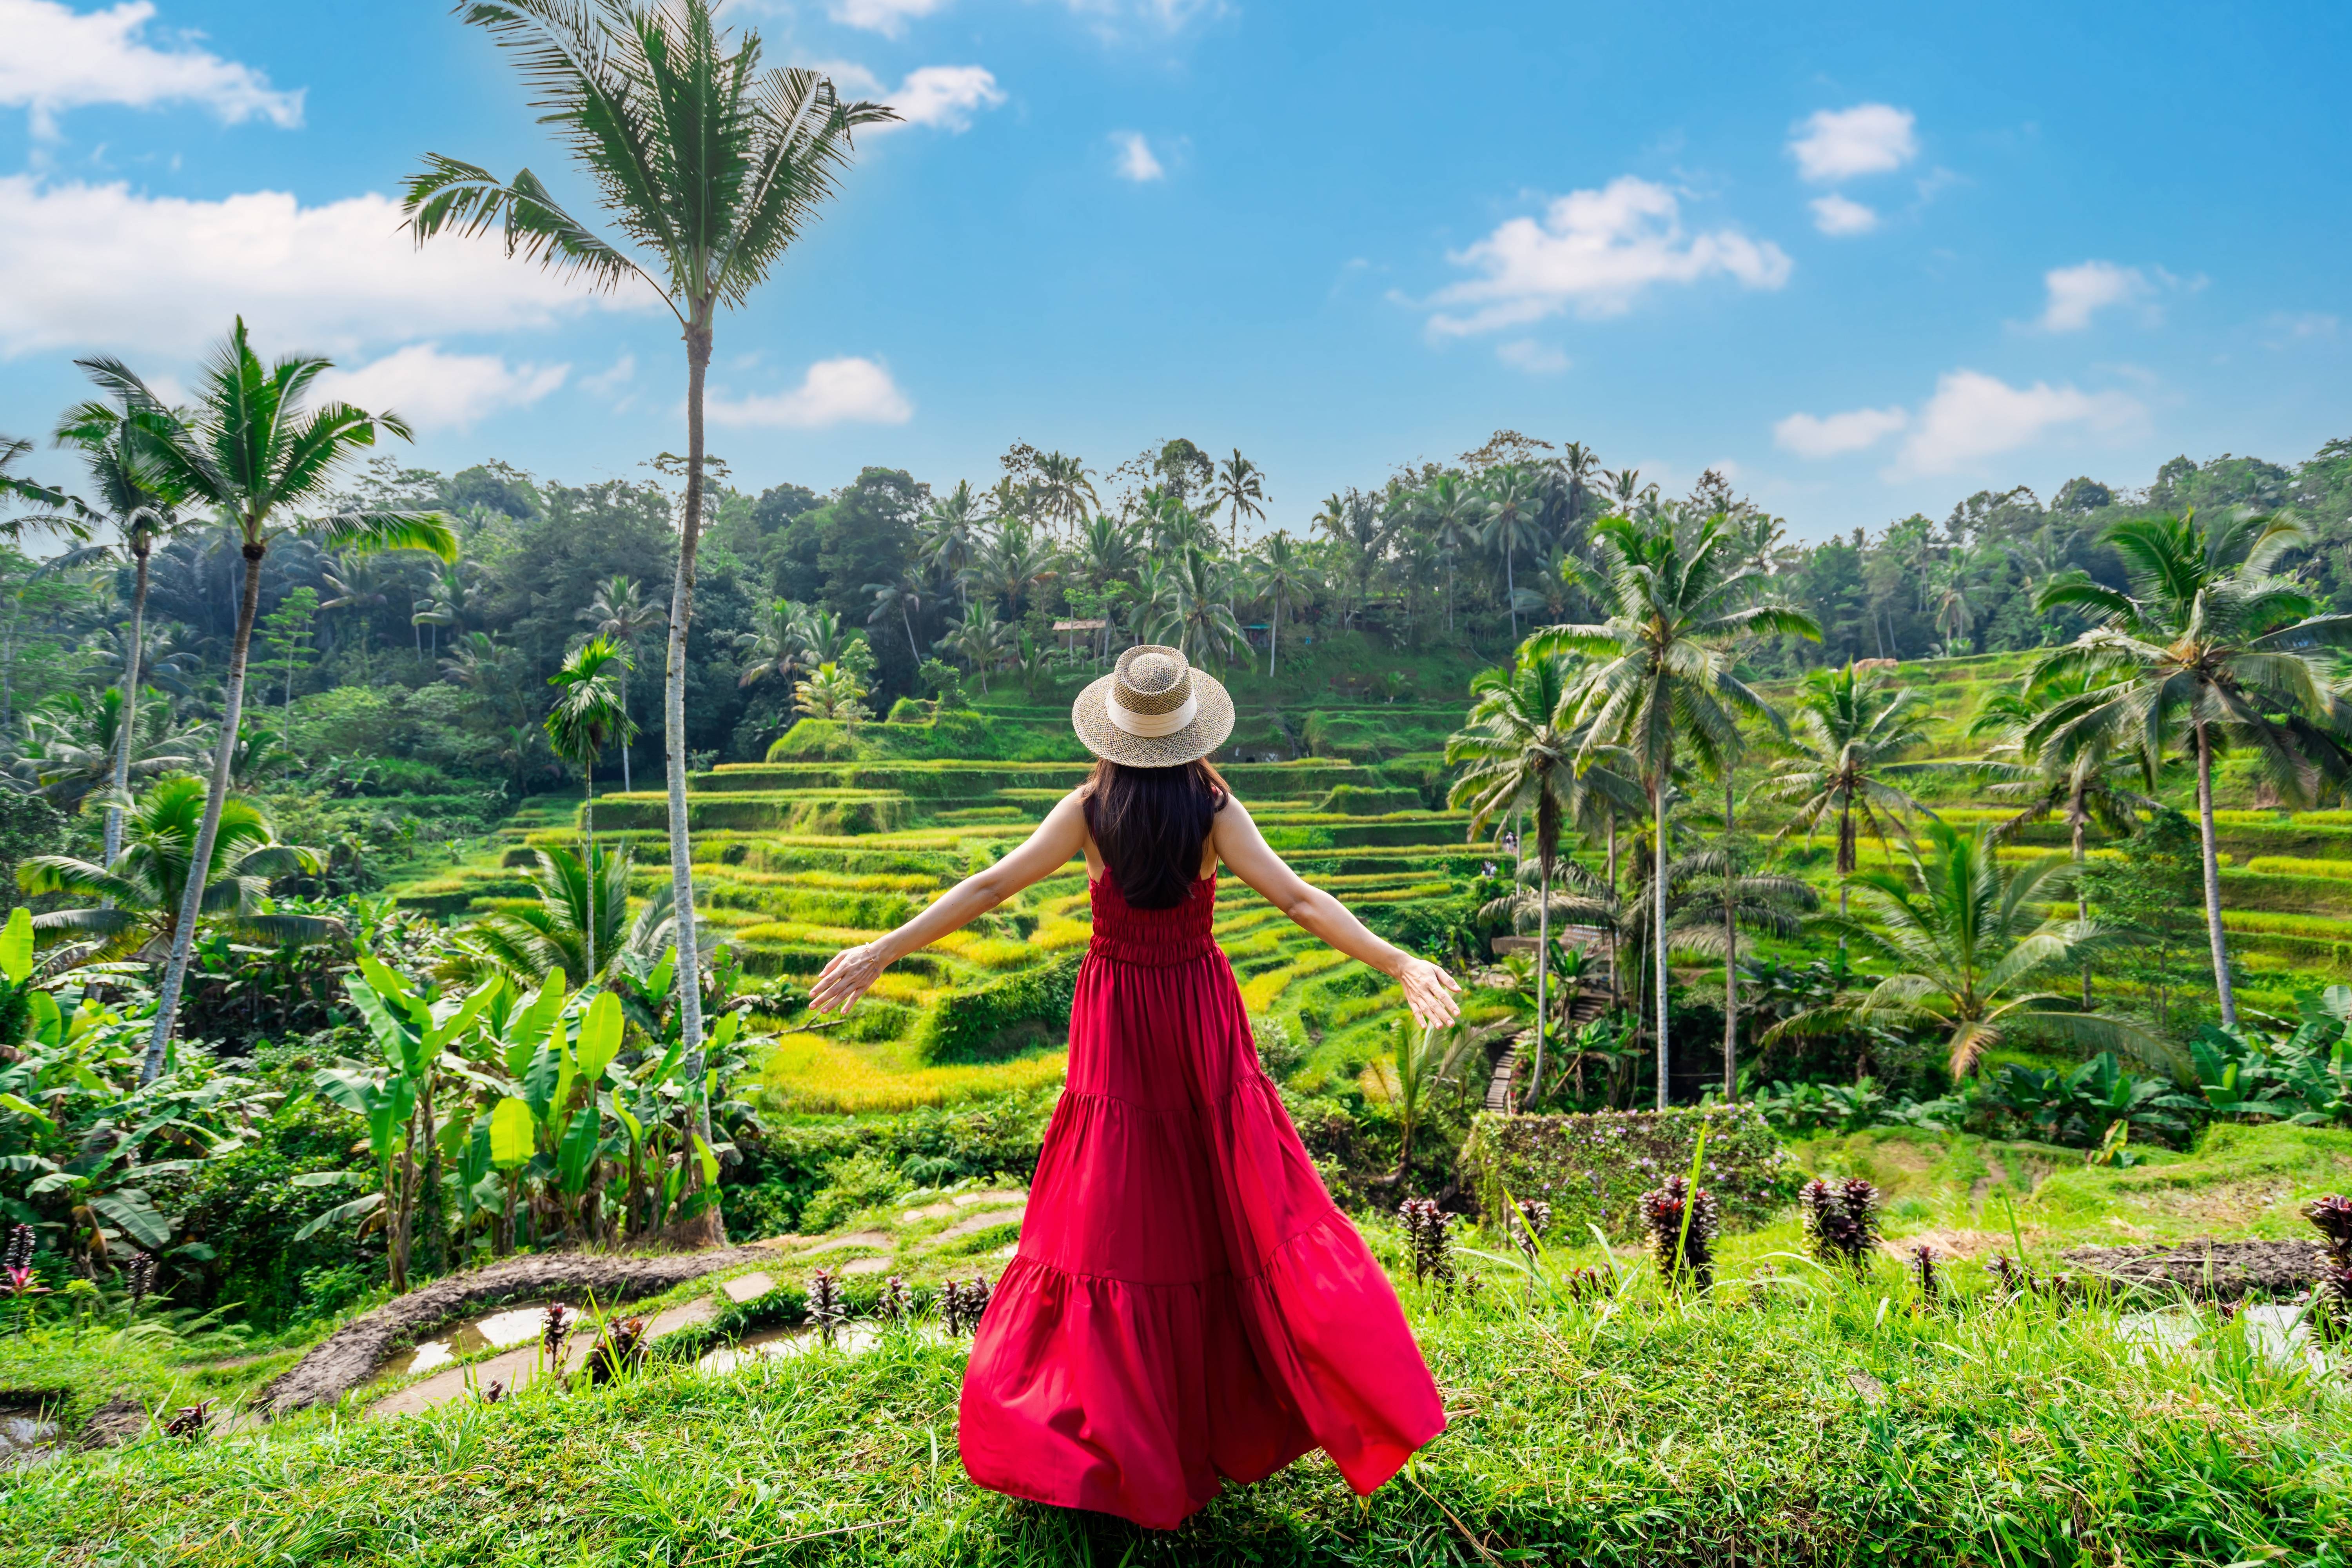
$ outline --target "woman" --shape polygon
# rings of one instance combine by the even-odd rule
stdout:
[[[1094,933],[1072,1005],[1068,1080],[1046,1133],[1018,1247],[981,1323],[962,1388],[959,1446],[969,1475],[982,1486],[1042,1503],[1114,1513],[1151,1528],[1171,1528],[1215,1497],[1223,1481],[1255,1482],[1319,1446],[1360,1495],[1375,1489],[1445,1426],[1439,1397],[1385,1276],[1324,1190],[1257,1059],[1237,984],[1210,933],[1219,862],[1316,937],[1398,979],[1415,1017],[1434,1026],[1456,1016],[1452,976],[1384,942],[1279,859],[1206,759],[1234,726],[1230,696],[1171,647],[1131,648],[1074,704],[1078,736],[1100,760],[1090,781],[1061,800],[1025,844],[884,938],[835,956],[814,985],[814,1009],[845,1010],[895,959],[937,940],[1083,853],[1089,873]]]

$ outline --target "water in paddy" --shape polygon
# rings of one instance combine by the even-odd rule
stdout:
[[[0,1408],[0,1468],[26,1468],[48,1462],[57,1457],[59,1428],[56,1422],[48,1418],[46,1409]]]
[[[548,1302],[521,1306],[510,1306],[451,1325],[412,1349],[387,1361],[375,1374],[378,1379],[391,1379],[433,1371],[480,1351],[508,1349],[530,1342],[541,1334]]]

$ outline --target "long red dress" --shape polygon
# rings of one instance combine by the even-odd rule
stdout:
[[[1211,936],[1215,878],[1196,881],[1184,903],[1167,910],[1132,910],[1108,875],[1093,884],[1093,939],[1076,986],[1067,1083],[1045,1136],[1017,1250],[982,1318],[961,1390],[959,1445],[968,1474],[982,1487],[1044,1503],[1113,1513],[1150,1528],[1171,1528],[1215,1497],[1224,1481],[1255,1482],[1319,1446],[1360,1494],[1377,1488],[1445,1426],[1440,1398],[1385,1275],[1326,1192],[1258,1061],[1233,969]]]

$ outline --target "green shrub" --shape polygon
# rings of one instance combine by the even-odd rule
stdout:
[[[828,1168],[826,1184],[809,1199],[798,1221],[807,1234],[831,1230],[859,1212],[887,1203],[910,1188],[910,1184],[879,1151],[866,1146]]]
[[[1373,786],[1347,784],[1332,788],[1318,803],[1315,808],[1318,813],[1371,816],[1402,811],[1423,810],[1423,801],[1419,790],[1400,786]]]
[[[963,1063],[1000,1059],[1031,1046],[1065,1037],[1081,956],[1073,952],[1046,963],[940,997],[919,1030],[915,1050],[919,1059],[931,1064]]]
[[[800,720],[770,747],[765,759],[772,762],[803,760],[850,760],[862,753],[858,740],[849,727],[837,721],[806,718]]]
[[[1706,1125],[1708,1135],[1700,1185],[1717,1196],[1726,1218],[1755,1225],[1768,1220],[1791,1199],[1802,1178],[1762,1116],[1749,1104],[1637,1111],[1551,1116],[1478,1115],[1463,1152],[1463,1163],[1488,1219],[1502,1213],[1506,1194],[1521,1202],[1538,1198],[1552,1205],[1552,1235],[1575,1242],[1593,1225],[1613,1239],[1633,1239],[1640,1232],[1636,1199],[1669,1174],[1688,1173],[1698,1128]]]

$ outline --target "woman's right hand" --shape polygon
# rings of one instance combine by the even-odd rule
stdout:
[[[1461,990],[1460,984],[1449,972],[1428,961],[1406,954],[1396,976],[1402,987],[1409,1008],[1422,1027],[1433,1029],[1450,1026],[1459,1016],[1460,1007],[1454,994]]]
[[[871,985],[889,962],[876,942],[841,951],[830,960],[813,986],[810,1009],[814,1013],[845,1012]]]

